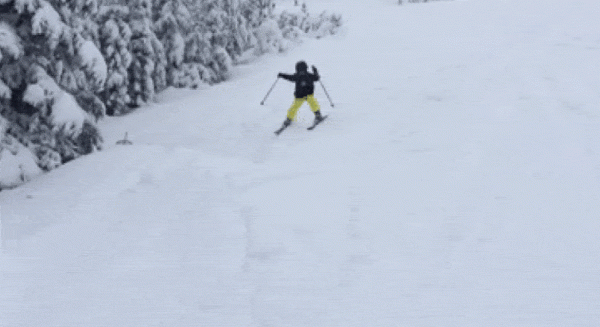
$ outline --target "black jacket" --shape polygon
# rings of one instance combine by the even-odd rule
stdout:
[[[295,82],[295,90],[294,94],[295,98],[303,98],[314,93],[314,83],[318,81],[320,77],[316,69],[313,68],[313,72],[312,74],[307,71],[299,71],[292,75],[280,73],[278,76],[292,82]]]

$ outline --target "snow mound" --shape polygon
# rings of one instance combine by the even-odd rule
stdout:
[[[34,154],[28,149],[19,144],[19,151],[15,154],[3,147],[0,153],[0,189],[14,187],[30,180],[41,173],[41,169],[37,166]]]

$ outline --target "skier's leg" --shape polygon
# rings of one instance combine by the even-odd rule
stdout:
[[[315,115],[315,120],[321,120],[322,118],[319,104],[314,96],[315,95],[311,95],[307,96],[307,101],[311,109],[311,110]]]
[[[308,95],[306,99],[310,107],[312,112],[315,113],[320,111],[320,106],[315,97],[313,96],[315,95]]]
[[[289,109],[287,113],[287,118],[290,122],[291,121],[295,120],[296,115],[300,107],[301,107],[305,100],[305,98],[295,98],[294,101]]]

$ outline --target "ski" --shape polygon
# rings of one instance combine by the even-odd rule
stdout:
[[[274,132],[277,136],[278,135],[290,125],[281,125],[283,126]]]
[[[318,120],[315,121],[311,126],[306,129],[308,130],[312,130],[319,124],[325,120],[328,116],[329,115],[324,115],[323,114],[322,119]]]
[[[315,121],[312,125],[307,128],[307,130],[312,130],[319,124],[325,120],[328,116],[329,115],[324,115],[321,120]],[[280,135],[286,128],[290,126],[291,125],[287,125],[283,124],[279,129],[274,132],[276,135]]]

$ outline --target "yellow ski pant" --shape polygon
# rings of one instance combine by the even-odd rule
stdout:
[[[296,115],[299,109],[303,104],[305,101],[308,102],[312,112],[316,112],[320,110],[320,108],[319,104],[315,98],[312,94],[302,98],[296,98],[289,109],[287,114],[287,118],[291,120],[295,120]]]

